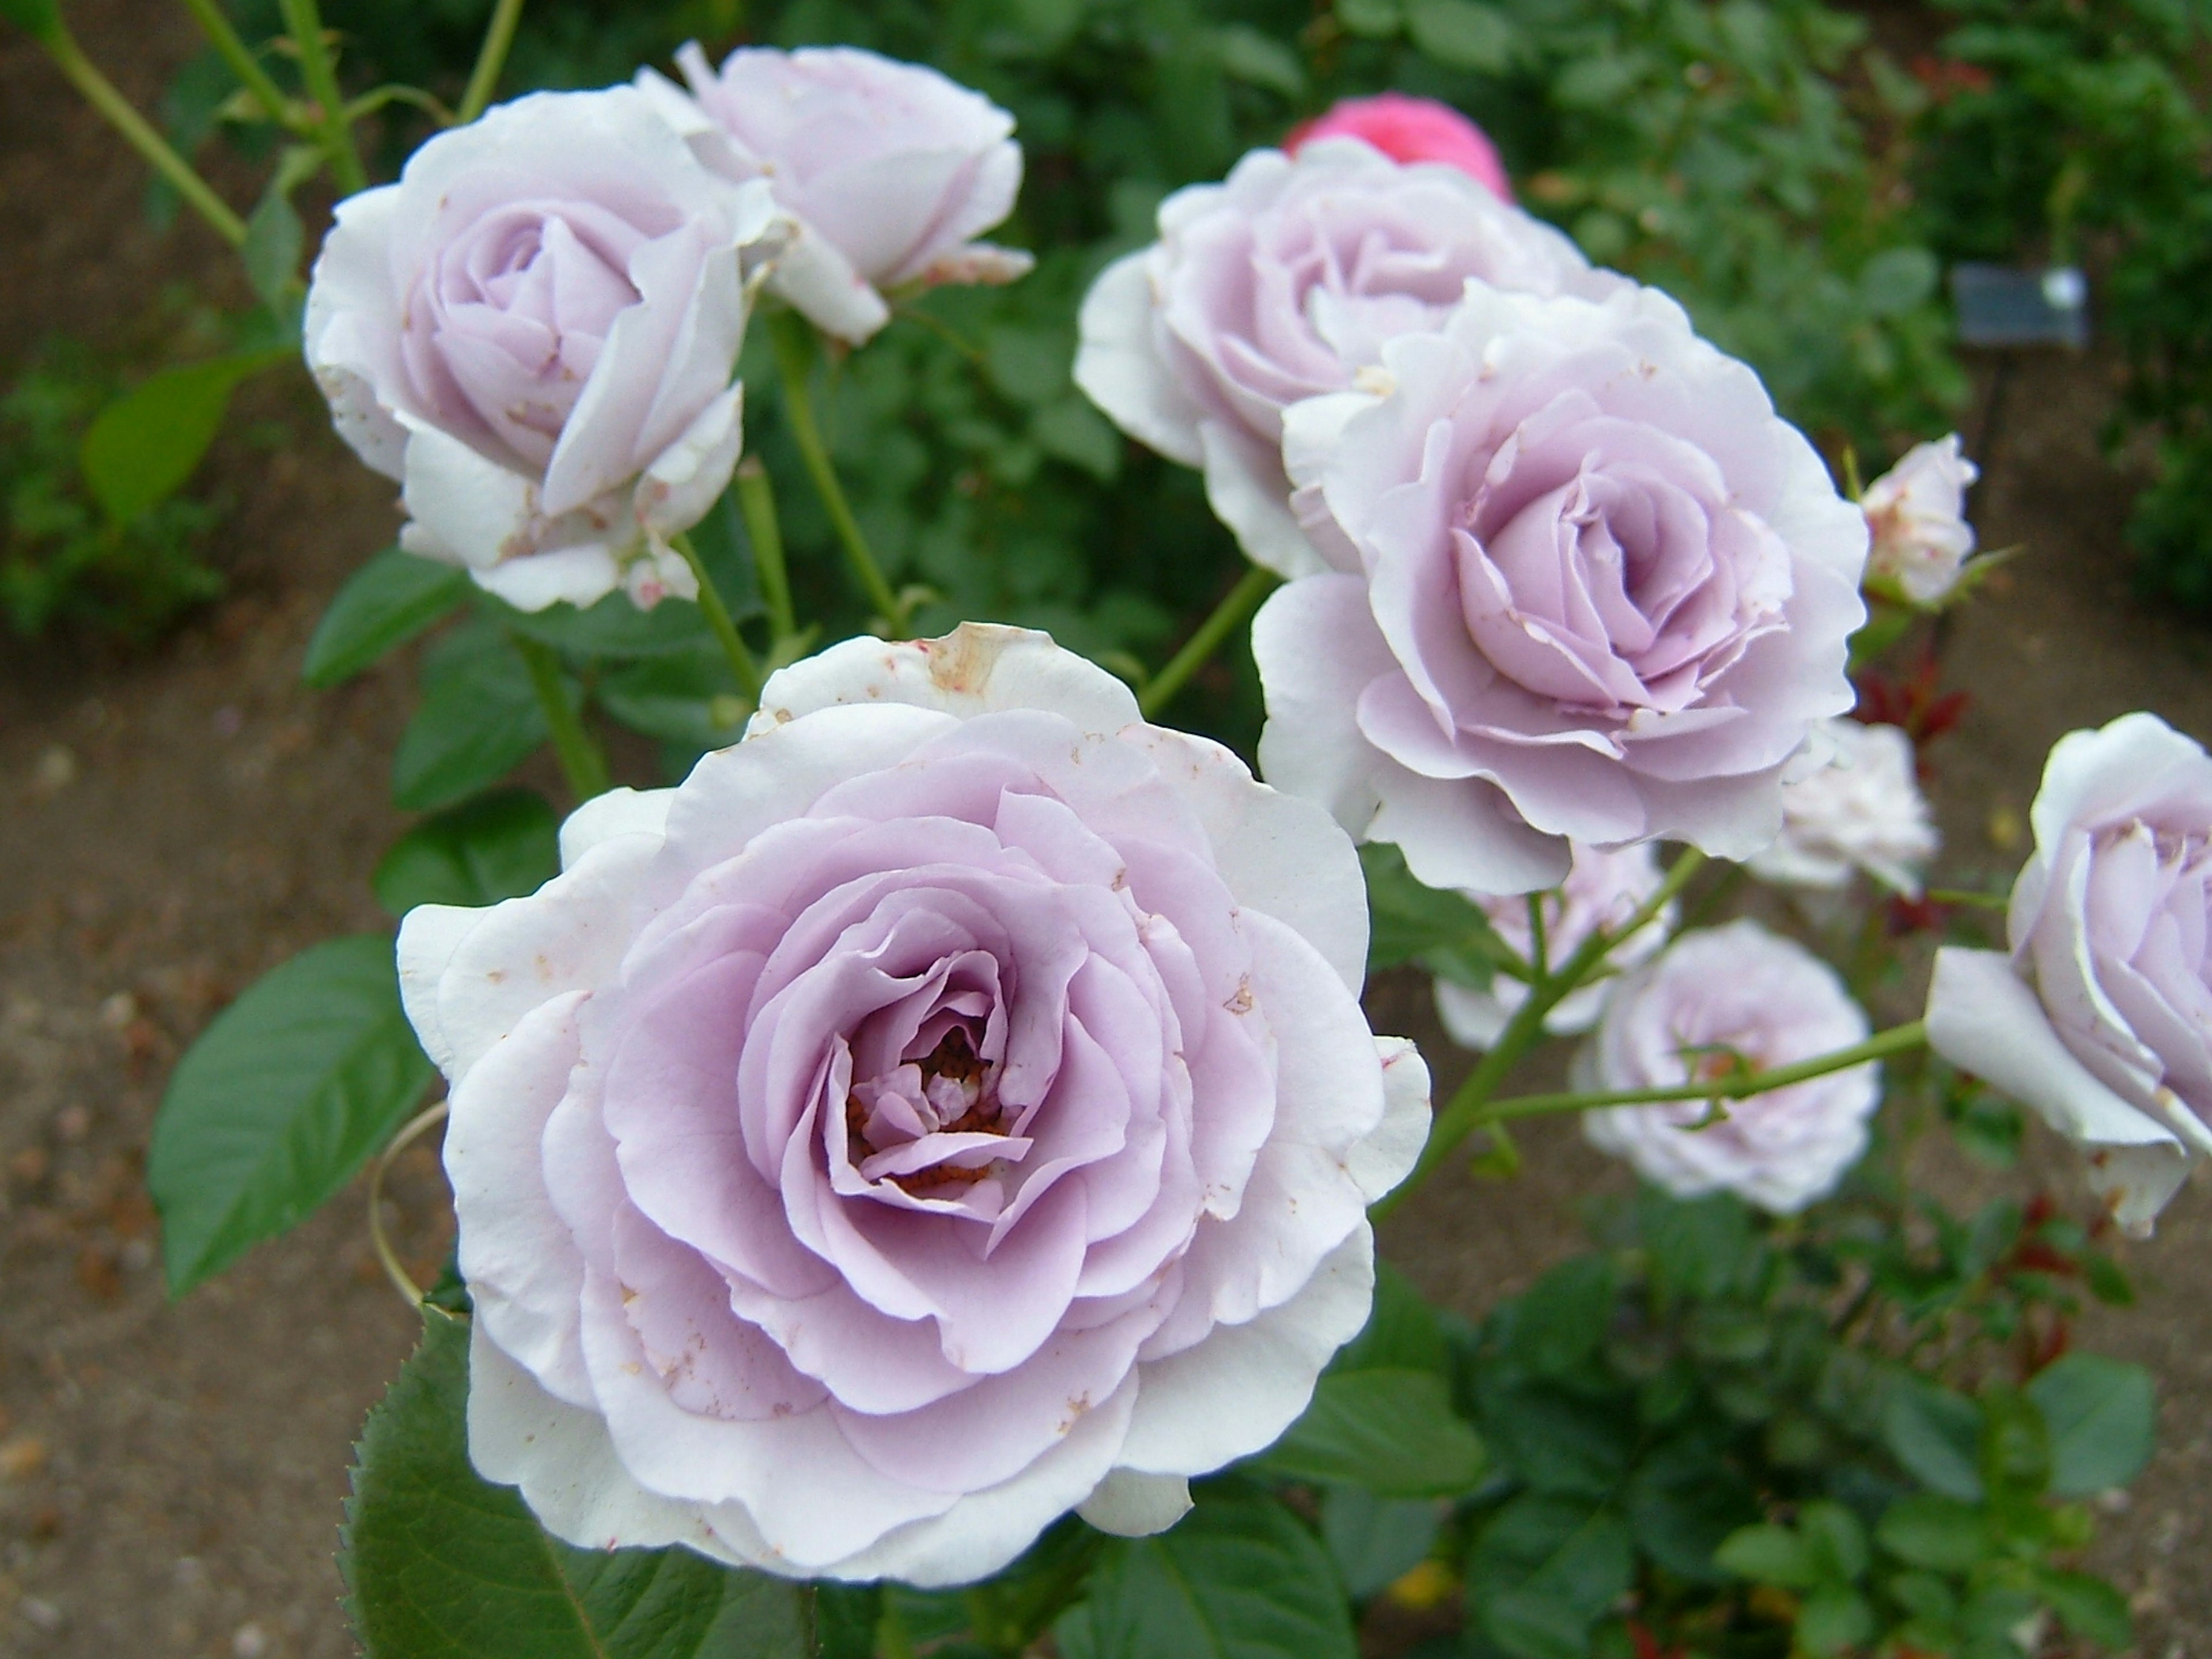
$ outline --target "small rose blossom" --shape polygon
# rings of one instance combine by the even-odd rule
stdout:
[[[667,539],[700,520],[726,485],[740,450],[740,388],[732,384],[749,307],[742,259],[772,235],[776,221],[765,188],[733,186],[701,166],[638,92],[617,89],[527,96],[428,141],[410,159],[398,182],[345,199],[314,270],[304,322],[307,358],[331,405],[338,432],[371,466],[403,483],[406,550],[468,568],[478,584],[526,611],[565,600],[586,605],[624,585],[645,605],[665,592],[695,596],[695,578]]]
[[[1547,963],[1555,969],[1598,929],[1620,927],[1659,886],[1664,877],[1651,843],[1638,843],[1613,852],[1573,846],[1571,868],[1562,886],[1537,896],[1544,920]],[[1499,973],[1486,992],[1438,977],[1435,994],[1440,1018],[1449,1034],[1462,1045],[1478,1050],[1489,1048],[1528,997],[1526,983]],[[1488,916],[1495,932],[1522,961],[1534,964],[1534,946],[1528,896],[1498,896],[1467,894]],[[1587,1031],[1595,1022],[1617,981],[1603,977],[1580,986],[1553,1006],[1545,1018],[1545,1030],[1563,1036]],[[1677,908],[1671,900],[1650,924],[1613,951],[1607,961],[1623,970],[1647,959],[1665,941]]]
[[[888,291],[908,285],[1012,282],[1031,269],[1031,255],[975,240],[1012,211],[1024,171],[1012,116],[988,100],[930,69],[852,47],[738,49],[716,71],[695,42],[677,54],[690,96],[648,69],[637,80],[708,164],[732,179],[765,179],[795,231],[777,258],[769,286],[821,329],[858,344],[889,322]]]
[[[1604,1092],[1663,1088],[1794,1064],[1862,1042],[1869,1035],[1867,1019],[1833,971],[1801,945],[1743,920],[1680,936],[1662,956],[1625,980],[1610,1000],[1597,1033],[1577,1059],[1576,1086]],[[1600,1109],[1583,1114],[1585,1136],[1599,1149],[1626,1159],[1645,1178],[1680,1199],[1729,1191],[1773,1213],[1791,1214],[1832,1191],[1869,1144],[1868,1121],[1881,1101],[1880,1065],[1870,1062],[1723,1104],[1724,1117],[1708,1122],[1710,1102],[1672,1102]]]
[[[1361,139],[1392,159],[1403,163],[1429,161],[1452,167],[1473,178],[1504,203],[1513,203],[1514,194],[1509,177],[1494,144],[1478,125],[1452,107],[1437,100],[1390,91],[1372,96],[1340,100],[1322,115],[1300,125],[1284,139],[1283,150],[1295,158],[1309,143],[1332,137]]]
[[[1246,155],[1223,184],[1186,187],[1161,204],[1158,242],[1119,260],[1099,276],[1083,304],[1075,379],[1084,392],[1127,433],[1169,458],[1204,471],[1210,503],[1254,562],[1289,577],[1327,568],[1290,511],[1281,451],[1284,410],[1301,399],[1353,386],[1395,336],[1435,329],[1458,303],[1470,276],[1507,289],[1601,295],[1626,281],[1592,270],[1571,242],[1447,165],[1397,163],[1359,139],[1336,137],[1307,143],[1295,159],[1266,149]]]
[[[1374,391],[1310,398],[1289,411],[1284,447],[1300,511],[1336,563],[1277,590],[1255,619],[1252,644],[1269,707],[1261,763],[1277,786],[1325,803],[1357,839],[1395,842],[1424,884],[1497,893],[1551,887],[1566,875],[1569,840],[1599,848],[1668,837],[1729,859],[1749,857],[1780,830],[1782,777],[1815,722],[1851,706],[1845,641],[1865,616],[1858,590],[1867,531],[1804,437],[1777,416],[1755,374],[1696,336],[1680,309],[1655,290],[1624,287],[1603,301],[1510,293],[1474,282],[1442,331],[1387,343]]]
[[[2187,1175],[2191,1159],[2212,1144],[2212,762],[2201,746],[2148,713],[2132,713],[2099,730],[2070,732],[2052,749],[2031,815],[2036,849],[2014,884],[2008,918],[2009,952],[1947,947],[1938,952],[1926,1015],[1929,1043],[1948,1060],[2033,1108],[2056,1129],[2089,1150],[2090,1182],[2129,1231],[2143,1235]]]
[[[1966,490],[1980,476],[1975,465],[1962,456],[1960,438],[1954,433],[1938,441],[1921,443],[1907,453],[1894,467],[1867,487],[1860,501],[1872,535],[1867,573],[1869,583],[1892,589],[1917,605],[1938,605],[1954,588],[1977,539],[1964,515]]]
[[[969,625],[936,641],[851,641],[772,675],[748,735],[672,789],[599,796],[562,830],[563,872],[535,895],[483,909],[422,906],[402,924],[398,963],[408,1016],[453,1086],[445,1152],[474,1315],[468,1430],[473,1461],[488,1479],[513,1484],[555,1534],[587,1547],[673,1544],[783,1575],[961,1583],[994,1572],[1068,1510],[1127,1534],[1159,1530],[1188,1509],[1187,1480],[1261,1449],[1304,1411],[1322,1365],[1367,1318],[1373,1276],[1367,1205],[1405,1176],[1428,1132],[1426,1071],[1409,1043],[1372,1036],[1358,1002],[1366,939],[1365,893],[1352,844],[1321,811],[1261,785],[1220,745],[1146,724],[1122,683],[1033,632]]]
[[[1921,890],[1920,871],[1940,850],[1940,838],[1917,780],[1915,751],[1910,737],[1899,727],[1838,719],[1826,722],[1812,739],[1826,758],[1806,775],[1784,782],[1782,792],[1784,824],[1778,839],[1746,862],[1753,875],[1782,886],[1829,890],[1842,889],[1860,869],[1897,892],[1917,897]]]

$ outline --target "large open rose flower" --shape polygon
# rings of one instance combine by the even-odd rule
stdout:
[[[1560,887],[1535,897],[1543,919],[1547,965],[1557,968],[1600,928],[1619,929],[1659,886],[1664,877],[1651,843],[1639,843],[1612,852],[1574,846],[1568,875]],[[1528,997],[1527,982],[1500,972],[1484,990],[1440,977],[1435,981],[1438,1018],[1455,1041],[1477,1050],[1490,1048]],[[1534,965],[1536,950],[1528,896],[1468,895],[1486,914],[1499,939],[1523,962]],[[1561,1035],[1585,1032],[1595,1024],[1618,981],[1601,975],[1578,987],[1553,1006],[1544,1018],[1546,1030]],[[1645,927],[1607,954],[1614,969],[1626,969],[1645,960],[1664,943],[1678,908],[1671,899]]]
[[[399,970],[409,1017],[453,1085],[446,1153],[475,1312],[468,1431],[477,1467],[521,1492],[552,1532],[587,1547],[675,1543],[783,1574],[958,1582],[993,1572],[1070,1508],[1115,1531],[1157,1530],[1187,1508],[1184,1479],[1266,1447],[1304,1407],[1322,1365],[1365,1321],[1373,1269],[1366,1206],[1408,1170],[1427,1132],[1426,1071],[1408,1043],[1372,1036],[1357,1001],[1367,933],[1364,887],[1350,842],[1314,807],[1260,786],[1226,749],[1143,723],[1126,686],[1036,633],[969,626],[934,642],[849,641],[773,676],[750,734],[670,790],[601,796],[567,823],[563,872],[537,894],[484,910],[422,907],[402,927]]]
[[[1662,956],[1625,980],[1608,1003],[1600,1029],[1576,1062],[1577,1087],[1610,1091],[1665,1088],[1806,1060],[1865,1041],[1869,1022],[1832,969],[1801,945],[1746,920],[1680,936]],[[1868,1122],[1881,1099],[1880,1066],[1870,1061],[1725,1104],[1725,1116],[1711,1120],[1707,1101],[1674,1102],[1600,1109],[1584,1113],[1585,1135],[1595,1146],[1626,1160],[1646,1179],[1683,1199],[1728,1190],[1774,1213],[1792,1213],[1830,1192],[1869,1144]]]
[[[1929,1042],[1942,1055],[2027,1104],[2089,1152],[2090,1180],[2129,1230],[2144,1233],[2186,1176],[2191,1158],[2212,1150],[2212,758],[2153,714],[2137,712],[2097,730],[2071,732],[2053,747],[2031,815],[2036,850],[2015,882],[2008,917],[2008,952],[1948,947],[1938,952],[1926,1016]]]
[[[975,240],[1012,211],[1023,175],[1022,155],[1008,112],[933,70],[850,47],[737,50],[716,70],[695,43],[678,53],[690,97],[650,70],[638,82],[710,165],[732,179],[764,179],[795,228],[771,276],[771,288],[820,327],[857,344],[890,320],[886,292],[908,284],[1011,282],[1034,263],[1028,253]]]
[[[332,407],[339,432],[368,465],[401,482],[410,520],[400,538],[408,551],[468,568],[479,584],[526,611],[563,600],[586,605],[623,585],[647,605],[668,591],[693,597],[695,580],[667,538],[698,522],[726,488],[740,450],[740,388],[732,383],[748,314],[744,259],[778,224],[765,186],[735,186],[701,166],[641,93],[621,89],[527,96],[424,143],[396,183],[343,201],[313,273],[306,313],[306,356]]]
[[[1753,372],[1698,337],[1678,307],[1655,290],[1625,289],[1601,301],[1509,292],[1474,281],[1443,330],[1386,343],[1375,391],[1310,399],[1291,410],[1284,448],[1307,520],[1340,542],[1342,567],[1292,582],[1269,598],[1252,631],[1269,714],[1260,758],[1271,782],[1327,804],[1355,837],[1395,842],[1425,884],[1500,893],[1553,886],[1566,874],[1568,840],[1603,848],[1664,836],[1732,859],[1753,854],[1778,831],[1783,773],[1815,721],[1852,706],[1844,642],[1865,615],[1857,591],[1867,529],[1803,436],[1778,416]]]
[[[1289,577],[1325,568],[1291,512],[1280,450],[1283,410],[1308,397],[1345,390],[1379,360],[1385,341],[1436,328],[1460,301],[1467,277],[1540,293],[1603,294],[1626,280],[1592,270],[1571,242],[1449,164],[1401,165],[1353,137],[1308,142],[1293,159],[1271,149],[1249,153],[1222,184],[1186,187],[1158,209],[1159,241],[1110,265],[1084,301],[1075,380],[1123,430],[1170,459],[1204,470],[1210,502],[1254,562]]]

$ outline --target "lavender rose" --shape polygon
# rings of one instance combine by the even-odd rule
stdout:
[[[1624,289],[1603,301],[1508,293],[1474,281],[1443,331],[1390,340],[1370,392],[1311,398],[1291,410],[1283,447],[1306,520],[1341,543],[1340,567],[1279,589],[1255,618],[1252,639],[1269,710],[1260,758],[1272,782],[1326,804],[1356,838],[1395,842],[1425,884],[1498,893],[1550,887],[1566,875],[1569,839],[1599,848],[1665,836],[1733,859],[1756,853],[1781,827],[1780,780],[1814,722],[1851,707],[1844,641],[1859,623],[1866,527],[1801,434],[1778,417],[1755,374],[1698,337],[1678,307],[1652,289]]]
[[[1963,456],[1960,436],[1954,433],[1941,441],[1917,445],[1892,469],[1867,487],[1860,501],[1871,530],[1871,546],[1867,573],[1869,584],[1919,605],[1939,605],[1957,585],[1976,542],[1975,532],[1964,516],[1966,492],[1978,477],[1978,469]]]
[[[765,179],[796,230],[771,276],[771,288],[821,328],[857,344],[890,320],[884,292],[904,285],[1011,282],[1031,268],[1030,255],[973,240],[1008,216],[1018,196],[1024,167],[1011,114],[933,70],[850,47],[737,50],[715,71],[696,43],[678,53],[690,96],[648,70],[638,80],[709,165],[734,179]]]
[[[1651,843],[1639,843],[1614,852],[1573,846],[1571,867],[1562,886],[1540,896],[1548,962],[1556,967],[1599,929],[1621,927],[1664,878]],[[1455,1041],[1478,1051],[1491,1047],[1528,994],[1526,983],[1501,973],[1486,991],[1438,978],[1435,994],[1440,1019]],[[1534,943],[1528,897],[1468,895],[1488,916],[1496,933],[1524,962],[1534,962]],[[1545,1018],[1546,1030],[1563,1035],[1583,1032],[1595,1024],[1617,981],[1602,977],[1582,985],[1553,1006]],[[1676,911],[1671,901],[1648,926],[1613,951],[1607,959],[1616,968],[1627,969],[1649,957],[1663,943]]]
[[[1917,896],[1921,890],[1920,868],[1934,857],[1941,845],[1927,801],[1917,786],[1914,749],[1909,735],[1898,726],[1838,719],[1826,722],[1814,737],[1826,758],[1812,770],[1783,784],[1784,828],[1775,842],[1747,861],[1748,869],[1760,879],[1779,885],[1821,890],[1842,889],[1860,869],[1897,892]]]
[[[1366,1205],[1405,1176],[1427,1133],[1427,1073],[1409,1043],[1372,1036],[1358,1005],[1367,922],[1353,848],[1322,812],[1259,785],[1226,749],[1143,723],[1125,685],[1036,634],[971,625],[933,642],[849,641],[772,676],[750,733],[671,790],[600,796],[563,829],[564,872],[536,895],[483,910],[418,908],[402,926],[399,968],[409,1017],[453,1086],[446,1152],[474,1313],[469,1424],[472,1458],[489,1479],[514,1484],[556,1534],[588,1547],[673,1543],[779,1573],[955,1583],[993,1572],[1071,1507],[1109,1530],[1157,1531],[1187,1508],[1186,1479],[1263,1448],[1303,1411],[1322,1365],[1365,1321],[1373,1276]]]
[[[1530,292],[1601,295],[1626,280],[1593,270],[1571,243],[1456,167],[1435,161],[1404,166],[1355,137],[1325,137],[1304,144],[1295,159],[1267,149],[1245,155],[1223,184],[1192,186],[1171,195],[1158,210],[1159,241],[1112,264],[1096,283],[1082,307],[1076,382],[1125,431],[1172,459],[1204,469],[1210,502],[1254,562],[1289,577],[1327,568],[1291,514],[1280,450],[1283,410],[1304,398],[1351,387],[1394,336],[1434,329],[1459,301],[1468,276]]]
[[[313,274],[306,313],[306,356],[331,404],[338,431],[369,465],[401,482],[410,520],[400,538],[408,551],[467,568],[480,585],[526,611],[563,600],[586,605],[623,585],[645,605],[668,592],[694,597],[695,580],[666,539],[700,520],[726,488],[739,452],[741,388],[731,384],[749,310],[743,264],[777,223],[764,186],[733,186],[699,164],[641,94],[621,89],[527,96],[424,143],[396,183],[343,201]]]
[[[2037,1110],[2054,1128],[2089,1149],[2090,1182],[2130,1231],[2143,1234],[2185,1178],[2192,1156],[2212,1151],[2212,765],[2203,748],[2148,713],[2132,713],[2098,730],[2071,732],[2053,747],[2031,815],[2036,849],[2014,884],[2008,918],[2009,952],[1948,947],[1938,952],[1926,1016],[1929,1042],[1940,1054]]]
[[[1747,920],[1679,936],[1664,955],[1624,981],[1611,1000],[1597,1034],[1578,1058],[1577,1085],[1607,1091],[1667,1087],[1805,1060],[1864,1041],[1869,1024],[1833,971],[1802,947]],[[1728,1103],[1724,1118],[1709,1123],[1705,1101],[1596,1109],[1583,1115],[1585,1133],[1594,1146],[1629,1161],[1641,1176],[1680,1198],[1729,1191],[1773,1213],[1792,1213],[1831,1191],[1868,1144],[1867,1122],[1881,1101],[1880,1067],[1871,1062]]]

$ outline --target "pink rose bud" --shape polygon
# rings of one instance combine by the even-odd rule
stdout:
[[[1576,1086],[1605,1092],[1664,1088],[1788,1066],[1863,1042],[1869,1023],[1833,970],[1802,946],[1746,920],[1680,936],[1662,956],[1624,980],[1609,1002],[1599,1031],[1576,1062]],[[1712,1118],[1707,1101],[1670,1102],[1601,1109],[1584,1113],[1585,1136],[1600,1149],[1626,1159],[1647,1180],[1682,1199],[1728,1190],[1772,1213],[1791,1214],[1832,1191],[1868,1145],[1868,1121],[1882,1098],[1880,1066],[1870,1062],[1723,1104],[1725,1117]]]
[[[1249,152],[1222,183],[1189,186],[1170,196],[1158,212],[1158,241],[1115,263],[1096,282],[1082,306],[1077,384],[1123,431],[1170,459],[1204,470],[1209,501],[1254,562],[1289,577],[1320,571],[1327,564],[1291,514],[1281,447],[1285,410],[1304,398],[1350,389],[1396,336],[1441,327],[1472,277],[1501,289],[1600,297],[1626,281],[1594,270],[1569,240],[1444,164],[1395,162],[1360,138],[1342,136],[1310,142],[1294,159],[1272,149]]]
[[[1373,1036],[1358,1002],[1368,928],[1355,849],[1322,811],[1260,785],[1227,748],[1146,723],[1127,685],[1037,633],[971,624],[934,641],[849,641],[772,675],[744,741],[705,757],[677,788],[601,794],[562,828],[563,872],[535,894],[486,908],[421,906],[401,926],[398,973],[408,1017],[453,1085],[445,1154],[474,1312],[467,1430],[477,1468],[514,1486],[555,1534],[589,1548],[671,1544],[781,1575],[961,1583],[994,1573],[1067,1510],[1125,1535],[1162,1530],[1189,1507],[1187,1482],[1267,1446],[1307,1407],[1322,1366],[1369,1317],[1374,1271],[1368,1206],[1406,1176],[1429,1132],[1427,1072],[1410,1043]]]
[[[2197,1157],[2212,1152],[2212,758],[2152,714],[2131,713],[2097,730],[2070,732],[2053,748],[2031,815],[2036,848],[2014,887],[2008,919],[2008,952],[1948,947],[1938,951],[1926,1014],[1929,1042],[1939,1054],[2030,1107],[2088,1152],[2089,1180],[2127,1231],[2144,1235]]]
[[[1357,137],[1400,162],[1433,161],[1453,167],[1472,177],[1505,203],[1515,200],[1510,180],[1494,145],[1479,126],[1453,108],[1437,100],[1386,91],[1372,97],[1340,100],[1328,112],[1296,127],[1285,139],[1283,148],[1294,157],[1307,143],[1328,137]]]
[[[778,223],[765,186],[734,185],[702,166],[639,92],[620,88],[527,96],[427,141],[409,161],[398,182],[346,199],[315,265],[305,315],[305,351],[343,436],[368,465],[400,482],[410,520],[400,537],[407,551],[468,568],[478,584],[525,611],[565,600],[583,606],[623,586],[641,605],[697,591],[690,570],[667,540],[701,520],[727,484],[740,450],[740,387],[732,383],[747,319],[746,265],[761,258]]]
[[[974,240],[1012,211],[1024,170],[1010,113],[933,70],[854,48],[739,49],[714,69],[695,42],[677,54],[690,96],[648,69],[637,80],[707,163],[734,179],[765,179],[797,229],[769,279],[773,289],[822,329],[857,344],[890,319],[885,291],[908,285],[1006,283],[1027,272],[1031,256]]]

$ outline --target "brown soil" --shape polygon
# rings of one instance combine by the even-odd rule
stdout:
[[[285,423],[295,441],[270,452],[227,441],[211,470],[237,508],[224,532],[232,596],[154,653],[128,659],[59,642],[0,653],[0,1656],[339,1656],[350,1653],[332,1559],[351,1437],[411,1342],[414,1320],[380,1278],[366,1243],[360,1190],[182,1303],[164,1299],[140,1172],[158,1091],[174,1056],[222,1005],[264,969],[318,938],[380,926],[364,877],[398,827],[385,780],[411,695],[409,665],[392,663],[335,694],[303,690],[296,666],[316,616],[343,575],[391,535],[390,492],[330,440],[312,393],[298,378],[255,391],[251,415]],[[2110,393],[2097,362],[2047,359],[2021,364],[1979,510],[1986,541],[2031,548],[1946,641],[1947,678],[1977,695],[1965,726],[1938,751],[1952,878],[2009,867],[2043,754],[2057,732],[2143,705],[2212,737],[2207,638],[2130,602],[2118,532],[2130,485],[2100,460],[2092,438]],[[230,284],[224,252],[195,225],[156,235],[139,215],[143,172],[17,33],[0,36],[0,371],[54,327],[98,339],[179,276]],[[2108,1528],[2105,1562],[2137,1600],[2144,1655],[2183,1659],[2212,1627],[2205,1515],[2186,1498],[2212,1458],[2212,1309],[2203,1294],[2212,1209],[2199,1189],[2178,1199],[2154,1243],[2130,1253],[2146,1293],[2136,1312],[2095,1320],[2090,1342],[2152,1364],[2166,1391],[2160,1459]],[[1474,1312],[1576,1246],[1576,1200],[1621,1175],[1556,1124],[1524,1135],[1528,1171],[1512,1185],[1442,1177],[1386,1230],[1386,1247],[1434,1294]],[[179,11],[137,0],[77,0],[70,18],[126,92],[145,105],[192,46]],[[429,1152],[401,1161],[393,1220],[421,1266],[438,1259],[442,1192]],[[1419,985],[1393,979],[1374,993],[1377,1027],[1437,1038]],[[2075,1192],[2064,1150],[2039,1144],[2028,1175]],[[1439,1039],[1428,1045],[1447,1087],[1465,1066]]]

